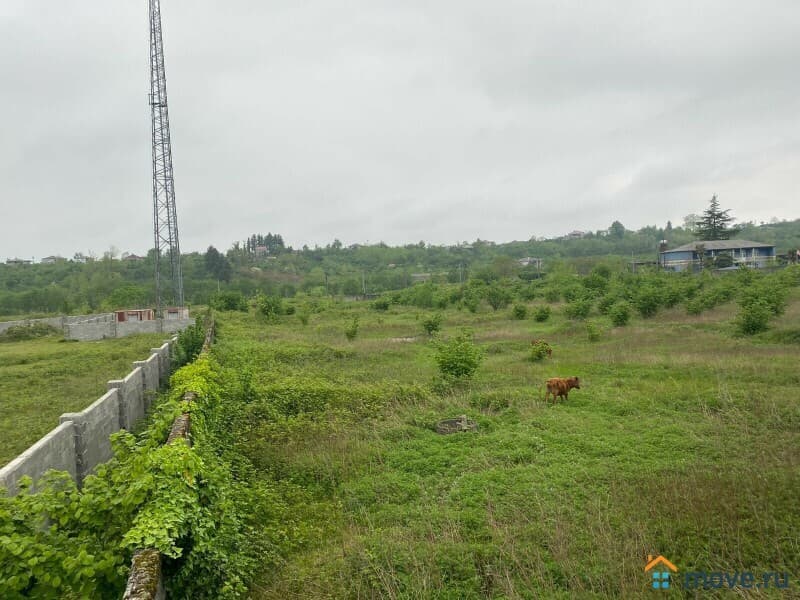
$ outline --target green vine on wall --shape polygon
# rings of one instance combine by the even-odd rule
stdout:
[[[142,548],[155,548],[165,556],[164,572],[174,597],[209,598],[235,598],[244,594],[253,568],[273,552],[266,542],[254,545],[244,534],[280,515],[280,500],[251,475],[251,467],[230,442],[230,423],[238,414],[240,378],[224,374],[212,357],[203,354],[197,361],[178,370],[172,377],[170,392],[157,409],[147,430],[138,436],[122,431],[111,437],[115,457],[86,479],[81,491],[65,473],[48,473],[33,494],[30,480],[22,481],[17,497],[0,496],[0,586],[4,598],[90,598],[113,597],[123,592],[133,551]],[[164,445],[173,419],[186,411],[192,415],[192,446],[183,440]],[[189,390],[197,395],[192,403],[182,399]]]

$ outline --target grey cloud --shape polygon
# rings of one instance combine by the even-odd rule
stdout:
[[[795,75],[800,11],[797,2],[580,2],[509,0],[503,2],[351,0],[345,3],[162,0],[179,218],[184,251],[224,246],[254,231],[279,231],[294,245],[342,241],[451,242],[478,237],[500,241],[604,227],[617,217],[630,227],[665,222],[702,209],[713,190],[742,218],[753,214],[756,199],[767,216],[796,217],[796,185],[787,174],[799,160],[800,124],[795,115],[799,84]],[[146,3],[11,0],[0,7],[0,109],[5,117],[0,142],[1,220],[15,223],[0,239],[0,258],[121,248],[143,253],[151,244]]]

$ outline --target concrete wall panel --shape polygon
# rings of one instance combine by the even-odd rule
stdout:
[[[61,416],[61,422],[73,421],[77,435],[76,451],[77,461],[77,479],[80,484],[87,475],[99,464],[108,461],[112,456],[111,446],[109,436],[120,429],[119,416],[119,394],[117,389],[112,389],[86,409],[78,413],[68,413]]]
[[[108,382],[108,389],[118,389],[119,393],[119,423],[120,427],[131,431],[139,420],[140,421],[145,415],[144,396],[144,383],[143,372],[141,368],[137,367],[122,380],[113,380]]]
[[[50,469],[68,472],[75,480],[77,473],[75,431],[72,422],[64,422],[54,429],[0,470],[0,488],[6,488],[11,495],[16,494],[18,490],[18,480],[24,476],[30,476],[35,482]]]

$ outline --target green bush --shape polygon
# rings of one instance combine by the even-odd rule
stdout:
[[[472,313],[476,313],[480,305],[480,299],[477,295],[471,294],[467,294],[464,298],[463,302],[467,309]]]
[[[599,299],[597,306],[599,314],[607,315],[614,304],[615,304],[620,300],[620,296],[613,294],[609,293]]]
[[[379,311],[388,311],[390,304],[390,299],[387,297],[381,297],[377,299],[372,303],[372,309]]]
[[[443,318],[441,313],[437,313],[423,319],[422,322],[423,329],[424,329],[428,336],[432,336],[439,331],[440,331]]]
[[[201,351],[205,340],[205,329],[203,319],[197,318],[195,324],[189,326],[178,334],[177,342],[173,345],[172,356],[173,366],[180,367],[195,360]]]
[[[351,322],[345,329],[345,335],[348,341],[353,341],[357,336],[359,328],[359,320],[358,316],[354,316]]]
[[[531,342],[531,346],[529,354],[529,360],[533,362],[537,362],[552,355],[552,348],[545,340],[535,340]]]
[[[521,300],[527,301],[531,301],[535,299],[536,295],[536,289],[533,285],[529,284],[522,287],[519,292],[519,296]]]
[[[739,300],[741,306],[746,307],[759,302],[765,304],[773,315],[781,315],[785,310],[788,299],[788,289],[780,284],[773,281],[762,281],[757,284],[749,286],[742,291]]]
[[[572,319],[585,319],[590,314],[592,306],[592,301],[587,299],[578,299],[567,303],[564,310],[566,316]]]
[[[545,300],[550,303],[554,303],[558,302],[561,298],[561,291],[556,287],[550,287],[545,290],[544,295]]]
[[[512,315],[514,319],[520,320],[524,320],[527,316],[527,306],[520,304],[516,304],[512,310]]]
[[[770,317],[772,316],[772,310],[767,303],[759,300],[742,306],[735,320],[736,327],[739,332],[745,335],[752,335],[767,330]]]
[[[488,303],[495,311],[501,308],[504,308],[510,304],[512,297],[509,291],[499,283],[495,282],[487,288],[485,296]]]
[[[248,308],[246,299],[242,293],[237,291],[227,291],[223,292],[218,292],[211,297],[209,304],[213,309],[221,311],[237,311],[246,312]]]
[[[537,322],[545,322],[550,318],[551,314],[551,310],[549,306],[543,305],[537,308],[534,312],[534,320]]]
[[[587,337],[590,342],[595,342],[599,341],[602,337],[602,329],[600,325],[591,321],[586,324]]]
[[[576,282],[571,284],[564,286],[563,291],[563,296],[566,302],[571,302],[582,299],[587,297],[587,293],[586,289],[579,283]]]
[[[438,345],[435,359],[442,375],[447,378],[460,379],[471,379],[483,359],[483,351],[474,343],[472,333],[464,331],[457,336],[448,341]]]
[[[609,309],[608,314],[614,327],[621,327],[627,325],[629,321],[631,312],[629,303],[623,301],[615,304]]]
[[[260,295],[256,299],[256,306],[259,313],[268,319],[273,320],[284,313],[283,301],[280,297]]]
[[[634,300],[634,304],[642,317],[648,318],[654,316],[658,311],[661,300],[660,294],[658,288],[650,285],[642,287],[638,292]]]

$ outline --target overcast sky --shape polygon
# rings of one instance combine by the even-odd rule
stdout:
[[[178,218],[183,252],[225,247],[253,232],[279,232],[293,246],[342,242],[449,243],[479,238],[502,241],[605,228],[616,218],[631,230],[649,224],[681,223],[685,214],[702,211],[714,192],[739,220],[797,219],[800,166],[800,4],[797,0],[719,1],[410,0],[279,0],[162,0]],[[147,1],[93,0],[1,0],[0,5],[0,259],[117,249],[143,254],[152,244]]]

